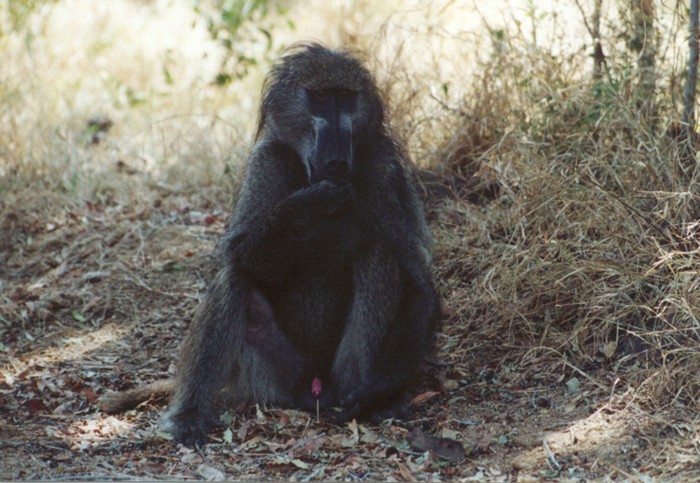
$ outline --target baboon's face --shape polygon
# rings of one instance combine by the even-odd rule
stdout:
[[[275,139],[290,146],[299,154],[311,184],[326,179],[343,179],[351,175],[357,161],[356,154],[363,143],[372,142],[373,135],[379,132],[383,116],[383,109],[370,75],[356,60],[341,54],[311,49],[289,56],[273,72],[263,104],[263,120]]]
[[[308,113],[311,118],[312,124],[311,135],[304,146],[306,152],[300,153],[305,163],[311,182],[329,178],[337,179],[345,177],[351,173],[353,164],[353,148],[352,144],[353,122],[356,117],[357,99],[359,93],[346,89],[333,87],[321,89],[304,89]]]

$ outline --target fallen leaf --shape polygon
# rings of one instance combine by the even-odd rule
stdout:
[[[326,437],[312,437],[310,434],[309,436],[311,439],[298,449],[298,453],[307,455],[316,453],[322,446],[326,443],[327,439]]]
[[[359,441],[359,431],[357,422],[354,418],[352,421],[348,423],[348,427],[351,431],[352,435],[351,434],[351,439],[354,443],[353,445],[357,444]]]
[[[571,393],[576,393],[580,388],[581,383],[580,382],[576,377],[574,377],[569,380],[566,383],[567,390]]]
[[[225,481],[225,475],[219,470],[210,466],[202,464],[196,470],[197,474],[207,481]]]
[[[200,465],[203,461],[202,457],[198,454],[193,452],[194,453],[188,453],[182,456],[180,460],[180,461],[185,464],[200,463]]]
[[[476,446],[476,449],[481,452],[485,452],[490,446],[492,442],[493,438],[493,434],[489,432],[487,432],[480,438]]]
[[[369,429],[362,427],[362,435],[360,439],[362,443],[370,444],[374,444],[377,440],[378,439],[378,435],[373,431]]]
[[[411,431],[409,439],[410,445],[414,450],[422,452],[429,451],[438,457],[454,463],[460,461],[466,455],[466,451],[460,442],[450,438],[438,437],[427,434],[421,428],[417,427]]]
[[[399,472],[404,482],[405,481],[413,482],[417,481],[413,476],[406,466],[400,462],[396,462]]]
[[[284,411],[276,411],[275,413],[278,417],[279,418],[278,425],[282,427],[285,427],[289,422],[289,418],[285,413]]]
[[[442,387],[444,391],[449,392],[459,389],[460,385],[459,381],[452,379],[447,379],[442,383]]]
[[[241,444],[241,448],[245,448],[248,449],[253,448],[259,444],[263,439],[263,437],[261,436],[256,436]]]
[[[298,468],[303,469],[307,469],[311,466],[309,464],[302,461],[298,459],[293,459],[292,458],[291,463]]]
[[[423,403],[432,398],[441,393],[434,391],[426,391],[414,397],[410,402],[411,406]]]
[[[42,400],[38,398],[34,398],[24,403],[24,405],[31,415],[33,415],[41,411],[49,412],[49,410]]]
[[[612,341],[602,346],[601,351],[603,354],[607,359],[611,359],[613,356],[617,348],[617,341]]]
[[[87,387],[80,389],[80,394],[84,396],[89,404],[93,404],[97,399],[97,398],[96,394],[92,388]]]
[[[440,432],[440,437],[444,438],[455,439],[459,438],[461,435],[461,433],[457,431],[444,427]]]
[[[509,439],[507,435],[503,435],[494,441],[494,444],[500,445],[502,446],[508,443],[509,441]]]
[[[76,310],[73,310],[72,313],[72,317],[77,321],[82,323],[86,321],[87,320],[81,313]]]
[[[251,422],[250,420],[242,425],[241,426],[237,432],[237,437],[239,441],[244,441],[246,438]]]

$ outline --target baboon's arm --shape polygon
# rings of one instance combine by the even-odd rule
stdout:
[[[286,279],[298,263],[306,263],[309,256],[320,251],[331,250],[334,245],[333,240],[340,240],[343,232],[342,217],[350,211],[353,203],[353,190],[349,184],[339,185],[329,181],[324,181],[296,191],[276,205],[269,215],[256,226],[248,225],[236,236],[232,237],[229,243],[229,250],[237,267],[257,279],[267,283],[278,283]]]
[[[334,360],[332,373],[336,396],[344,409],[335,419],[342,421],[363,415],[378,415],[382,418],[400,414],[404,409],[404,395],[418,371],[424,356],[432,344],[431,334],[439,313],[439,303],[429,273],[420,273],[408,264],[400,263],[395,250],[380,244],[357,259],[354,269],[354,291],[351,311]],[[383,413],[382,408],[390,410]]]
[[[391,325],[395,320],[401,295],[400,269],[398,261],[387,247],[378,245],[359,256],[353,268],[354,291],[351,309],[335,358],[332,371],[336,391],[341,401],[351,394],[359,390],[366,391],[373,382],[376,365],[384,348],[386,337]]]

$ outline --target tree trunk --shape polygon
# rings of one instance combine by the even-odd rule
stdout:
[[[683,118],[683,123],[687,134],[686,138],[690,140],[690,134],[694,132],[695,124],[694,110],[697,79],[698,61],[698,0],[691,0],[690,5],[689,40],[689,48],[688,75],[685,87]]]
[[[694,113],[696,92],[698,64],[698,4],[699,0],[690,0],[690,7],[689,36],[689,49],[688,74],[685,87],[683,115],[682,114],[683,128],[684,154],[681,159],[680,167],[682,172],[681,175],[686,179],[692,179],[696,167],[695,144],[695,117]]]
[[[637,55],[637,72],[638,80],[636,94],[641,117],[653,128],[656,109],[655,101],[656,73],[655,63],[656,57],[656,49],[654,21],[654,0],[632,0],[632,13],[631,35],[629,42],[630,49]]]
[[[594,52],[593,56],[594,62],[593,80],[598,81],[602,79],[603,67],[605,61],[605,57],[602,49],[600,29],[601,15],[602,0],[595,0],[594,6],[592,33],[594,44]]]

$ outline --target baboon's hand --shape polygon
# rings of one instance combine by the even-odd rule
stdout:
[[[386,419],[393,418],[397,418],[402,419],[407,417],[408,413],[408,402],[405,397],[398,398],[395,402],[387,406],[374,399],[368,385],[363,387],[358,388],[339,400],[341,407],[340,411],[327,417],[328,421],[334,424],[341,425],[348,421],[361,416],[372,423],[377,424]]]
[[[368,398],[370,391],[366,384],[361,384],[349,393],[342,397],[341,397],[339,402],[343,409],[341,413],[345,414],[345,419],[353,418],[363,411],[364,407],[364,403]]]
[[[325,180],[293,193],[284,203],[280,210],[296,227],[316,223],[321,219],[334,217],[349,211],[354,203],[354,189],[350,183],[338,184],[329,180]]]

